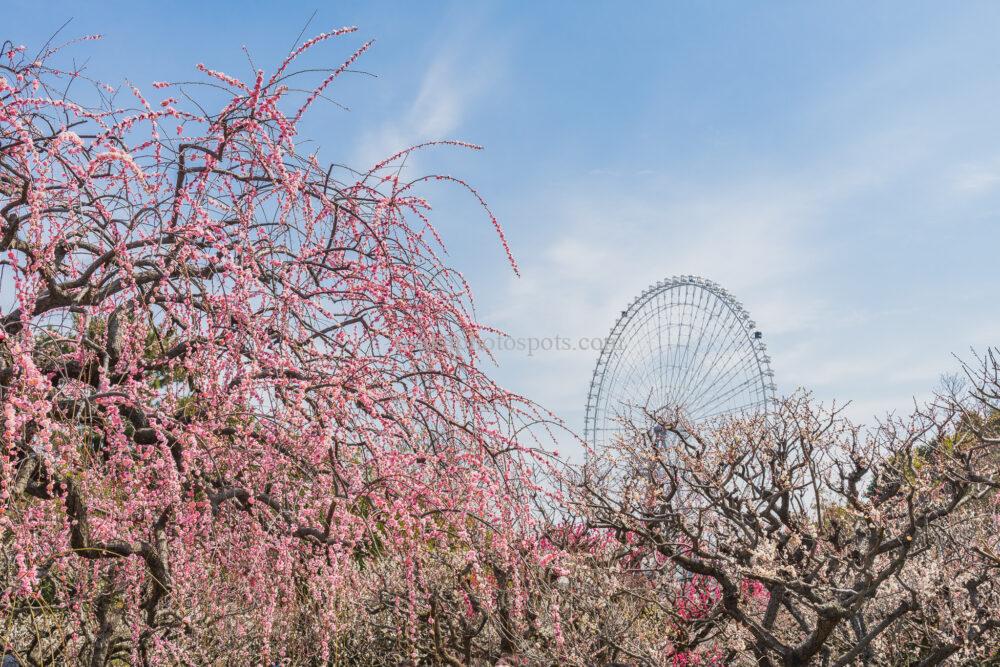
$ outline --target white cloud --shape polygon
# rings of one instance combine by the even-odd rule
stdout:
[[[474,44],[470,41],[477,32],[471,24],[453,33],[434,49],[418,87],[402,113],[390,120],[364,133],[358,144],[355,164],[372,165],[401,150],[424,142],[461,138],[456,135],[474,107],[480,103],[504,71],[503,45],[499,43]],[[406,164],[412,168],[416,157],[411,155]]]
[[[959,194],[979,194],[992,191],[1000,186],[1000,160],[995,159],[984,162],[961,165],[952,176],[953,187]]]

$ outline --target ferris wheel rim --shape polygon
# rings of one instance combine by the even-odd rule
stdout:
[[[770,361],[763,338],[749,313],[740,301],[721,285],[703,277],[691,275],[680,275],[661,280],[649,286],[631,301],[617,318],[602,346],[591,379],[587,399],[584,429],[584,440],[591,445],[597,445],[598,431],[616,430],[598,427],[606,425],[607,418],[603,424],[598,423],[602,396],[610,361],[619,349],[620,339],[635,319],[651,301],[673,290],[692,287],[710,295],[720,304],[727,310],[726,317],[733,319],[731,332],[738,330],[746,336],[740,339],[738,346],[749,342],[747,358],[752,358],[756,368],[755,378],[760,382],[760,403],[765,413],[773,401],[776,391]],[[722,330],[715,319],[716,335]],[[677,327],[686,326],[693,330],[693,324],[682,325],[679,321]],[[651,319],[659,313],[651,313],[646,319]]]

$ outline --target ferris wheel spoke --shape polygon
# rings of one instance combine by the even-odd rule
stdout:
[[[714,410],[721,406],[726,405],[730,399],[741,397],[741,392],[745,389],[753,390],[755,385],[759,380],[751,376],[745,376],[743,381],[733,385],[726,385],[717,392],[709,394],[707,399],[691,409],[696,414],[706,411]]]
[[[673,401],[672,388],[670,379],[674,372],[675,361],[674,357],[675,349],[673,345],[673,333],[677,324],[680,320],[676,305],[677,289],[659,293],[660,305],[660,337],[666,336],[666,340],[657,351],[662,362],[666,362],[660,377],[660,382],[664,388],[662,396],[663,404],[667,405]],[[665,327],[662,321],[665,316],[667,320]],[[676,316],[677,322],[673,322]]]
[[[737,377],[740,372],[750,367],[756,360],[752,357],[738,357],[734,358],[737,352],[741,351],[743,346],[741,346],[730,352],[726,362],[722,366],[720,370],[704,388],[700,388],[698,395],[692,397],[692,404],[696,404],[707,396],[717,395],[720,391],[724,391],[729,382],[733,377]]]
[[[701,309],[695,307],[694,302],[695,295],[700,299],[705,295],[701,289],[695,289],[689,284],[688,289],[690,300],[687,304],[686,318],[688,322],[685,326],[687,333],[682,356],[675,369],[673,384],[678,388],[678,394],[682,395],[686,388],[688,372],[693,364],[694,358],[691,354],[690,343],[694,333],[697,316]],[[680,331],[679,336],[685,332]]]
[[[711,310],[705,307],[704,301],[706,294],[705,290],[699,290],[699,313],[702,317],[698,321],[698,331],[703,334],[711,316],[714,317],[720,304],[719,300],[714,300],[711,305]],[[684,372],[680,380],[680,386],[686,386],[689,381],[691,371],[694,366],[694,362],[698,359],[705,336],[699,335],[697,339],[696,347],[691,356],[690,361],[686,360]],[[693,321],[690,333],[693,334],[694,330],[694,323]]]
[[[725,415],[736,414],[740,414],[741,411],[759,406],[759,403],[754,402],[750,402],[732,409],[721,410],[713,414],[707,415],[701,419],[708,421]]]
[[[655,356],[658,368],[657,377],[659,383],[661,400],[666,400],[668,387],[665,381],[666,373],[663,361],[663,356],[657,353]],[[656,296],[658,315],[662,317],[665,305],[665,296],[663,292],[658,292]],[[663,349],[663,327],[657,327],[656,331],[657,347],[658,351]]]
[[[657,352],[663,347],[660,338],[664,329],[659,323],[663,316],[664,303],[662,294],[657,294],[653,302],[655,315],[646,321],[642,353],[645,357],[639,361],[639,372],[645,385],[654,388],[650,401],[651,406],[654,410],[659,409],[665,399],[666,388],[664,384],[663,359]]]
[[[685,374],[684,379],[684,386],[689,395],[693,388],[692,383],[696,382],[699,375],[702,371],[706,360],[710,355],[724,328],[719,325],[718,319],[721,309],[721,314],[726,316],[728,320],[730,314],[729,310],[721,300],[716,299],[713,305],[712,313],[712,317],[704,319],[704,325],[702,332],[708,331],[708,327],[711,321],[715,323],[710,332],[711,337],[708,344],[705,348],[703,356],[698,360],[697,367],[692,363]],[[698,338],[702,340],[707,337],[703,335]]]
[[[629,322],[629,327],[623,334],[623,339],[625,343],[625,349],[615,369],[613,382],[618,382],[618,378],[622,377],[621,384],[635,392],[637,388],[639,375],[642,373],[641,362],[646,355],[641,352],[642,342],[642,328],[653,316],[649,316],[640,320],[633,320]],[[635,400],[635,395],[631,398]]]
[[[676,379],[681,362],[679,357],[680,351],[680,340],[683,334],[684,323],[686,319],[685,308],[690,290],[687,284],[677,290],[671,303],[671,310],[677,317],[678,323],[668,329],[671,344],[670,355],[671,362],[667,382],[667,386],[671,389],[670,402],[674,403],[678,400],[673,391],[676,386]]]
[[[719,383],[727,378],[732,372],[740,367],[741,359],[746,359],[742,355],[742,346],[730,344],[718,351],[712,365],[703,371],[698,384],[693,387],[689,400],[694,404],[706,393],[718,387]]]
[[[628,417],[628,411],[623,409],[622,399],[632,402],[636,400],[636,393],[638,389],[630,378],[634,378],[636,374],[635,343],[639,328],[646,319],[650,319],[653,315],[649,314],[644,316],[634,317],[625,322],[619,331],[615,349],[620,350],[606,382],[610,389],[605,400],[606,420],[609,417],[622,416]],[[623,370],[627,371],[621,380]]]
[[[702,369],[699,373],[700,379],[696,385],[692,387],[693,394],[690,398],[694,400],[700,397],[706,386],[718,381],[720,376],[725,374],[728,368],[738,363],[738,356],[749,343],[749,339],[744,330],[741,322],[731,313],[725,322],[720,325],[720,329],[724,332],[723,345],[713,353],[712,362],[708,368]]]
[[[715,321],[710,342],[705,355],[693,373],[691,383],[688,387],[688,400],[694,398],[704,384],[715,377],[715,370],[723,359],[731,358],[733,346],[738,344],[731,335],[730,323],[735,323],[735,316],[731,309],[727,307],[721,316],[725,319]]]

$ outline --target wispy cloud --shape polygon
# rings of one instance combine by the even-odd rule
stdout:
[[[952,183],[955,190],[961,194],[983,194],[997,190],[1000,186],[1000,159],[993,159],[988,161],[961,165],[955,171],[952,177]]]
[[[464,138],[459,135],[470,113],[482,102],[491,88],[504,73],[504,44],[499,38],[487,43],[476,42],[475,37],[482,36],[475,19],[467,18],[462,25],[437,44],[430,56],[419,84],[407,100],[402,101],[403,111],[389,120],[369,129],[362,135],[357,147],[356,163],[366,165],[373,164],[398,151],[423,142]],[[414,157],[407,162],[412,168]]]

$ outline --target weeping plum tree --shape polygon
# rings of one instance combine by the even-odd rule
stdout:
[[[522,567],[540,560],[544,544],[532,536],[535,454],[512,437],[535,413],[531,405],[498,387],[477,368],[480,328],[471,315],[467,285],[440,260],[440,243],[418,190],[430,180],[445,180],[482,198],[461,180],[442,176],[401,179],[403,151],[360,173],[334,169],[297,149],[297,123],[369,46],[365,44],[304,92],[295,64],[303,53],[354,31],[343,28],[304,42],[271,72],[256,70],[246,80],[198,65],[221,102],[192,102],[185,87],[157,81],[155,101],[133,86],[117,91],[99,84],[92,103],[75,102],[65,93],[87,82],[83,73],[53,65],[61,49],[47,48],[35,56],[8,41],[0,65],[0,430],[0,643],[23,664],[252,664],[261,660],[326,661],[372,659],[377,645],[386,663],[496,661],[530,630]]]

